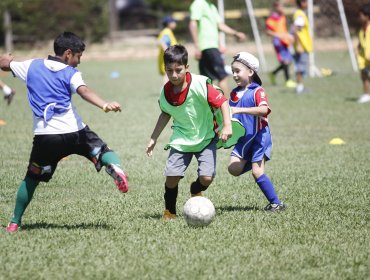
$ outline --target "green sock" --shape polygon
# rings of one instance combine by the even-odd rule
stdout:
[[[111,151],[104,153],[101,157],[101,161],[103,166],[106,166],[110,164],[114,164],[119,167],[122,168],[121,162],[118,156],[115,152]]]
[[[18,190],[16,200],[15,210],[14,211],[14,215],[11,220],[11,223],[15,223],[19,225],[21,224],[21,220],[24,213],[28,205],[32,199],[34,191],[39,183],[39,181],[34,180],[28,177],[26,177],[21,183]]]

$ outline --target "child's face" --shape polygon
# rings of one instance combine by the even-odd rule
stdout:
[[[72,51],[68,50],[67,51],[67,64],[72,67],[77,67],[78,64],[80,64],[80,60],[82,55],[82,52],[72,53]]]
[[[359,15],[359,19],[362,24],[365,24],[370,20],[369,17],[364,14],[365,13],[360,12]]]
[[[169,63],[171,64],[166,64],[165,67],[166,74],[169,80],[174,86],[178,86],[183,84],[185,79],[186,73],[188,69],[188,65],[184,65],[176,63]]]
[[[169,27],[172,31],[173,30],[176,28],[177,24],[174,20],[172,23],[171,21],[168,25],[168,29]]]
[[[245,87],[249,85],[252,81],[253,80],[251,80],[254,73],[254,71],[250,69],[246,66],[240,62],[236,61],[235,60],[232,64],[232,66],[233,78],[237,85],[241,87]]]

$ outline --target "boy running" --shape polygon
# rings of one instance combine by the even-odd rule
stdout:
[[[0,69],[11,72],[26,83],[29,103],[33,114],[33,124],[34,138],[27,173],[18,190],[14,214],[9,224],[6,228],[6,232],[16,232],[21,224],[22,217],[33,196],[35,190],[40,182],[47,182],[51,179],[59,161],[68,155],[77,154],[91,160],[98,172],[104,166],[108,174],[113,177],[119,191],[128,192],[128,180],[122,169],[120,160],[116,153],[109,148],[105,142],[86,125],[82,121],[71,102],[72,94],[76,92],[86,101],[100,108],[105,112],[114,111],[121,111],[120,103],[114,102],[107,102],[102,99],[84,83],[81,74],[76,68],[85,49],[85,44],[78,36],[70,32],[65,32],[56,37],[54,44],[55,56],[50,56],[46,59],[33,59],[15,63],[11,55],[0,55]]]
[[[187,50],[181,44],[168,47],[164,54],[165,69],[169,80],[162,89],[159,101],[161,112],[146,149],[146,153],[150,157],[161,133],[172,117],[173,119],[173,132],[169,143],[164,149],[170,149],[164,173],[166,177],[164,198],[165,204],[164,219],[176,219],[176,203],[178,191],[178,184],[184,175],[194,155],[198,162],[198,177],[190,186],[191,196],[201,195],[209,186],[215,177],[216,163],[216,148],[217,138],[214,131],[214,121],[213,108],[220,108],[224,119],[223,127],[219,136],[224,142],[231,137],[232,132],[228,102],[224,96],[212,86],[210,79],[204,76],[189,73],[188,56]]]

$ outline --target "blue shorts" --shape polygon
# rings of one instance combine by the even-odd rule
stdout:
[[[306,52],[302,52],[304,53],[296,53],[294,54],[295,70],[296,73],[300,73],[303,75],[305,75],[307,73],[309,60],[309,54]]]
[[[269,127],[267,126],[258,132],[256,136],[251,139],[247,139],[246,137],[240,138],[238,142],[231,153],[231,155],[242,159],[247,161],[246,165],[243,172],[251,170],[253,162],[257,162],[262,161],[265,157],[266,161],[271,160],[272,144],[272,139]]]
[[[289,64],[293,61],[293,57],[289,49],[286,45],[282,44],[280,40],[276,38],[274,38],[273,43],[277,57],[278,61],[281,63]]]

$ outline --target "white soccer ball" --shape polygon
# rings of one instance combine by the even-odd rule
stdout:
[[[211,223],[216,213],[215,208],[212,202],[207,198],[201,196],[197,196],[189,199],[185,204],[183,210],[183,214],[188,225],[193,226],[206,226]]]

